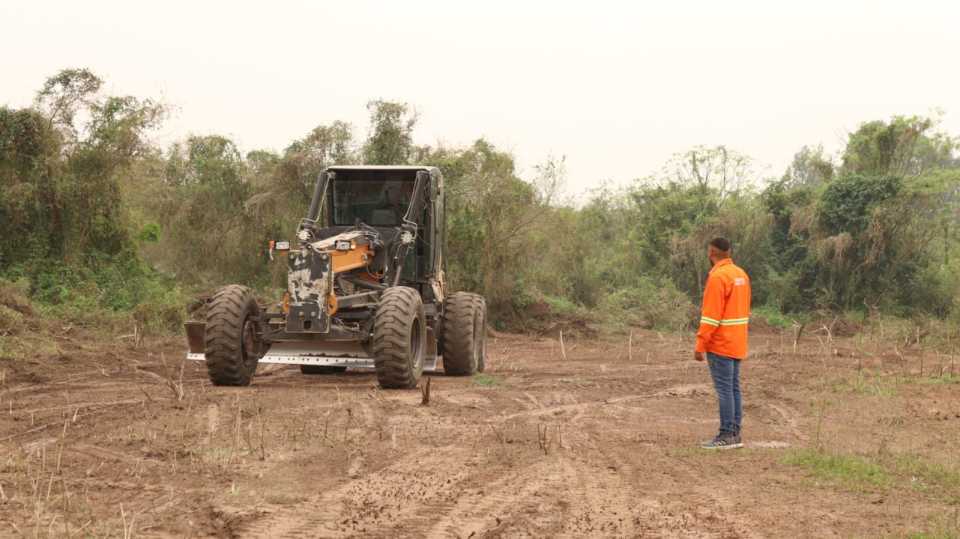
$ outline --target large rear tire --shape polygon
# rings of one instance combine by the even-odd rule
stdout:
[[[204,340],[206,362],[209,378],[214,385],[245,386],[249,384],[256,370],[260,355],[260,311],[253,294],[248,287],[237,285],[229,285],[222,288],[215,293],[208,307]]]
[[[445,374],[455,376],[470,376],[485,369],[485,333],[486,307],[484,298],[476,293],[456,292],[444,300],[441,343],[441,349]]]
[[[421,296],[416,290],[406,287],[393,287],[386,290],[381,297],[374,318],[372,349],[377,377],[382,388],[389,389],[415,388],[422,373],[426,339],[426,329],[424,308]]]

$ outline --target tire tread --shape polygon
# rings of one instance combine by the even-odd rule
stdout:
[[[249,384],[257,365],[250,369],[244,362],[241,342],[244,323],[249,315],[258,316],[259,310],[252,292],[249,288],[239,285],[228,285],[218,290],[212,297],[207,313],[205,332],[205,352],[208,375],[213,385],[244,386]]]
[[[444,302],[442,327],[441,352],[443,358],[444,372],[449,375],[458,376],[469,376],[475,374],[482,365],[481,360],[474,353],[476,344],[474,328],[476,321],[475,317],[479,315],[485,311],[485,301],[483,297],[477,294],[466,292],[457,292],[447,297]]]
[[[410,333],[414,320],[419,318],[421,335],[419,341],[422,355],[426,340],[426,329],[423,303],[420,294],[413,288],[398,286],[386,290],[382,295],[374,317],[372,347],[376,373],[381,387],[388,389],[414,388],[418,383],[422,369],[422,357],[418,368],[411,362]]]

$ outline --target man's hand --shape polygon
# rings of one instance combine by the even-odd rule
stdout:
[[[705,361],[705,354],[702,352],[695,352],[694,355],[694,359],[697,361],[701,362]]]

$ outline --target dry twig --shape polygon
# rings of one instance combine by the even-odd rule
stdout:
[[[431,383],[432,377],[426,377],[426,382],[421,386],[422,398],[421,405],[425,406],[429,405],[430,401],[430,395]]]
[[[804,323],[795,323],[795,332],[793,344],[793,353],[796,354],[798,353],[798,347],[799,341],[802,335],[805,325]]]
[[[542,450],[546,456],[549,452],[550,441],[548,433],[548,426],[544,424],[538,424],[538,444],[541,450]]]

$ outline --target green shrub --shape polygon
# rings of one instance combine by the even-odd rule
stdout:
[[[152,223],[146,223],[141,229],[138,235],[138,240],[143,243],[155,243],[160,240],[161,232],[161,228],[159,224],[150,222]]]
[[[599,308],[612,322],[644,327],[672,330],[680,330],[691,324],[694,307],[690,299],[669,281],[660,283],[648,278],[639,278],[634,286],[617,290],[606,294],[600,301]]]
[[[132,310],[132,316],[141,328],[150,333],[156,333],[175,332],[180,330],[187,316],[186,306],[189,300],[187,296],[177,287],[165,288],[158,283],[154,283],[146,298]]]
[[[793,321],[782,313],[775,307],[765,305],[752,308],[751,318],[758,318],[763,320],[769,326],[780,329],[786,329],[792,326]]]
[[[565,297],[545,295],[542,300],[549,305],[552,314],[562,316],[577,316],[583,314],[583,309],[576,304],[571,300]]]
[[[73,324],[89,327],[129,329],[131,318],[144,330],[152,332],[165,332],[179,329],[186,315],[186,296],[173,280],[150,267],[134,253],[125,253],[117,256],[89,255],[84,260],[69,264],[54,260],[33,260],[28,263],[7,269],[4,274],[17,280],[0,279],[0,304],[14,313],[31,316],[36,310],[40,316],[69,320]],[[3,318],[15,327],[23,327],[12,314],[5,312]]]

